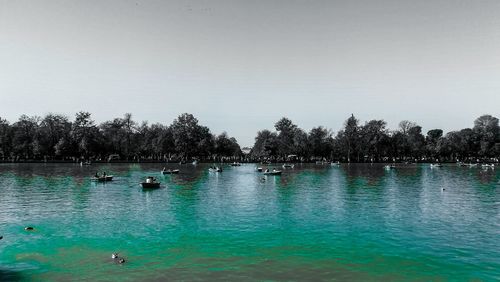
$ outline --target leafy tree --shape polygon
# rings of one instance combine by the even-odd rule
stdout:
[[[440,151],[441,145],[440,141],[443,135],[443,130],[439,129],[432,129],[427,132],[426,141],[426,147],[428,154],[434,158],[438,155]]]
[[[387,138],[386,122],[382,120],[371,120],[364,125],[360,128],[361,144],[361,149],[364,155],[369,157],[370,161],[380,159],[380,155],[383,151],[383,140]]]
[[[255,138],[255,142],[250,154],[254,158],[259,159],[263,159],[272,158],[276,157],[278,153],[278,138],[277,134],[268,130],[263,130],[258,132]]]
[[[343,130],[339,131],[337,137],[337,141],[342,147],[343,152],[346,156],[349,163],[351,160],[351,156],[357,154],[359,162],[359,157],[358,150],[360,143],[361,138],[360,133],[360,128],[358,124],[360,122],[355,118],[353,114],[346,121]]]
[[[22,115],[17,122],[13,124],[13,137],[14,151],[18,156],[22,156],[27,159],[34,158],[38,154],[39,150],[38,134],[37,133],[40,121],[40,118],[36,116],[30,117],[26,115]]]
[[[310,149],[312,153],[312,156],[322,158],[327,158],[331,157],[332,150],[333,144],[332,132],[325,128],[321,126],[312,129],[309,133],[309,141]]]
[[[12,130],[7,120],[0,118],[0,157],[3,159],[10,157],[10,156],[13,152],[12,151]]]
[[[203,151],[203,149],[207,147],[206,145],[212,137],[208,128],[198,124],[198,120],[191,114],[185,113],[180,115],[177,119],[175,119],[171,126],[171,129],[175,146],[178,152],[186,159],[191,156],[195,156],[199,153]],[[204,146],[199,146],[203,141]]]
[[[70,135],[71,127],[71,123],[67,117],[62,115],[52,114],[47,114],[41,121],[39,128],[39,141],[41,149],[41,154],[47,157],[55,157],[57,149],[57,144],[62,140],[68,140]]]
[[[92,154],[97,152],[97,141],[99,138],[99,131],[93,120],[91,118],[91,114],[83,111],[76,114],[75,120],[73,123],[72,129],[70,135],[72,140],[76,146],[77,153],[86,158],[88,158]]]
[[[279,121],[275,123],[275,128],[278,132],[278,141],[279,143],[278,152],[282,157],[286,158],[287,155],[294,154],[295,145],[294,143],[294,139],[297,127],[289,118],[283,117]]]
[[[216,137],[215,140],[215,152],[218,156],[227,157],[239,156],[241,154],[241,150],[235,139],[233,138],[228,137],[227,133],[223,131],[223,133]]]
[[[477,118],[474,122],[474,127],[473,129],[476,134],[478,134],[480,142],[480,146],[479,155],[482,156],[490,157],[494,156],[495,149],[495,143],[500,142],[500,133],[499,122],[498,118],[494,117],[490,115],[484,115]]]

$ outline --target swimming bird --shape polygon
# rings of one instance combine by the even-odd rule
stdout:
[[[30,231],[34,230],[34,228],[30,226],[26,227],[25,226],[25,230]]]
[[[112,255],[112,259],[116,262],[120,264],[121,264],[125,263],[125,259],[121,257],[118,256],[118,253],[113,253]]]
[[[3,238],[3,236],[0,236],[0,240],[4,239]]]

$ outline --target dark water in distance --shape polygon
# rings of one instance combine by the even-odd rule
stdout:
[[[160,176],[160,164],[122,164],[82,166],[71,164],[0,164],[0,237],[0,280],[36,280],[63,281],[80,279],[89,281],[224,280],[252,281],[261,280],[329,281],[474,280],[492,281],[500,278],[500,169],[465,168],[452,165],[432,169],[427,165],[402,165],[394,170],[384,170],[382,165],[354,164],[337,167],[317,165],[300,165],[285,170],[282,176],[265,176],[255,171],[256,165],[246,163],[240,167],[226,167],[222,174],[209,173],[206,165],[168,165],[182,170],[179,175]],[[155,176],[162,181],[162,189],[145,191],[137,184],[149,175]],[[89,177],[98,170],[115,175],[115,181],[104,184],[91,182]],[[118,252],[128,260],[122,265],[112,263],[111,252]],[[25,231],[24,226],[35,226],[34,232]]]

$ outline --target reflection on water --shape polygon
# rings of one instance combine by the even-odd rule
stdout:
[[[120,280],[127,279],[148,281],[163,280],[376,280],[453,280],[472,279],[493,280],[500,275],[500,248],[498,242],[500,226],[499,170],[451,166],[435,169],[422,165],[398,165],[396,169],[386,170],[379,164],[354,164],[337,166],[299,165],[285,170],[281,176],[266,176],[255,171],[256,165],[229,166],[221,173],[209,173],[206,165],[165,165],[171,169],[181,168],[179,175],[160,175],[162,164],[109,164],[86,166],[67,164],[0,164],[0,236],[0,281],[31,280]],[[139,184],[147,176],[154,176],[163,184],[161,189],[144,191]],[[91,182],[89,177],[97,171],[116,176],[114,181],[106,183]],[[115,265],[110,259],[111,252],[119,252],[128,259],[126,265]],[[23,229],[29,225],[36,229],[30,233]]]

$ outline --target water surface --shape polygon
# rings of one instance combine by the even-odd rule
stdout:
[[[437,169],[422,165],[402,165],[395,170],[385,171],[381,165],[344,165],[337,167],[314,165],[299,165],[285,171],[282,176],[265,176],[255,171],[256,165],[248,164],[238,167],[226,167],[222,174],[208,173],[206,165],[167,165],[181,170],[180,175],[160,176],[159,169],[164,165],[152,164],[122,164],[82,166],[70,164],[0,164],[0,236],[0,280],[37,280],[64,281],[77,279],[106,281],[205,280],[291,280],[300,281],[337,280],[341,281],[434,280],[500,280],[500,174],[498,169],[464,168],[452,165]],[[162,189],[145,191],[138,184],[148,175],[156,176],[162,183]],[[89,177],[98,170],[115,175],[115,181],[105,184],[91,182]],[[124,265],[115,264],[109,256],[117,251],[128,260]],[[36,231],[25,231],[24,226],[34,226]]]

